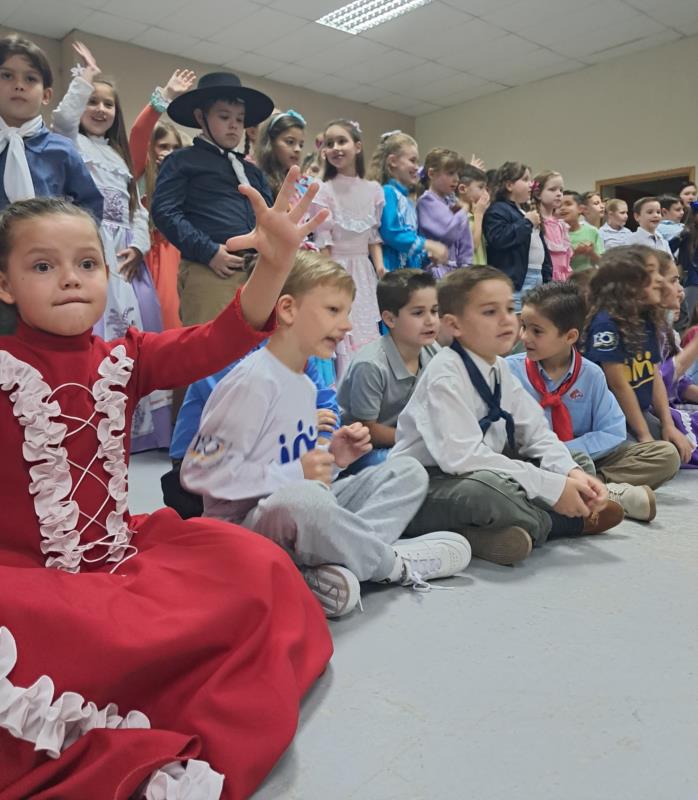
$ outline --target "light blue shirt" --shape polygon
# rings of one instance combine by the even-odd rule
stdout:
[[[615,397],[609,389],[602,369],[597,365],[582,357],[582,366],[576,381],[563,396],[563,401],[570,414],[573,426],[574,438],[564,443],[570,451],[582,452],[594,459],[599,459],[621,445],[626,439],[627,433],[625,417]],[[526,353],[518,353],[507,357],[507,362],[513,374],[537,402],[541,398],[528,379],[525,365]],[[540,367],[540,373],[548,390],[552,391],[562,384],[571,374],[572,362],[570,368],[560,380],[552,381],[545,371]],[[551,425],[551,409],[543,409]]]
[[[673,221],[668,219],[662,219],[657,227],[657,232],[668,242],[677,237],[682,233],[684,226],[682,223]]]

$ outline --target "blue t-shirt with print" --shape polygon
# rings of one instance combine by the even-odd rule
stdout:
[[[584,356],[596,363],[625,363],[627,380],[635,392],[641,409],[646,411],[651,404],[655,367],[661,360],[659,343],[655,327],[650,320],[645,320],[645,339],[642,350],[637,353],[629,353],[625,346],[618,326],[606,311],[601,310],[591,321],[587,333]]]

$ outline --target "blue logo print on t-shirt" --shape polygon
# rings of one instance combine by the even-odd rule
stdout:
[[[304,429],[304,424],[302,420],[298,420],[297,425],[298,434],[294,439],[290,451],[285,434],[279,435],[280,453],[279,460],[281,464],[286,464],[301,458],[305,453],[309,452],[315,448],[317,441],[317,433],[313,425],[309,425],[307,434]],[[304,444],[304,452],[301,452],[301,448]]]

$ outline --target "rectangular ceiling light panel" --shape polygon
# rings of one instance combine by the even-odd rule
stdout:
[[[356,0],[316,20],[320,24],[340,30],[350,34],[358,34],[376,26],[380,25],[419,7],[428,4],[432,0]]]

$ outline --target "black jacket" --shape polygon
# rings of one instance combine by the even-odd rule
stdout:
[[[533,230],[532,223],[524,217],[514,202],[504,200],[500,200],[493,203],[485,213],[483,221],[483,233],[486,241],[487,263],[501,270],[511,278],[516,291],[520,291],[523,285],[528,267],[528,261],[531,235]],[[541,237],[544,248],[544,258],[542,266],[543,283],[552,280],[552,261],[541,229]]]

